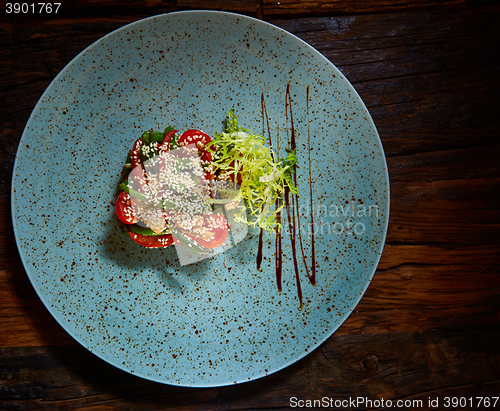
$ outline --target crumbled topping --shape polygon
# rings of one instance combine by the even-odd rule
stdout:
[[[212,212],[210,188],[206,179],[201,160],[198,154],[198,149],[195,144],[188,144],[171,151],[159,150],[159,154],[144,162],[144,170],[134,170],[128,183],[131,187],[145,195],[147,204],[137,199],[133,198],[138,217],[151,229],[158,234],[164,231],[168,225],[166,219],[189,233],[202,238],[213,238],[214,234],[207,230],[204,226],[203,216]],[[150,146],[145,145],[141,147],[146,157],[151,153],[150,149],[143,149]]]

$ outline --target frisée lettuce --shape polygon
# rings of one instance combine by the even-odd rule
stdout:
[[[269,231],[281,230],[281,225],[277,216],[285,205],[283,198],[287,190],[292,194],[299,195],[298,190],[294,184],[292,176],[297,159],[294,150],[286,149],[286,157],[278,159],[276,154],[271,147],[266,145],[266,140],[264,136],[254,134],[251,130],[241,127],[234,112],[230,109],[225,131],[220,133],[216,132],[211,143],[205,148],[213,154],[212,162],[216,174],[222,179],[230,180],[239,185],[234,201],[243,198],[248,212],[250,215],[247,221],[250,226],[256,226]]]

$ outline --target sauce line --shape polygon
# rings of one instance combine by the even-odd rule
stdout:
[[[259,272],[260,270],[263,257],[263,230],[264,229],[260,228],[259,239],[257,257],[256,261],[257,269]]]
[[[311,232],[311,274],[309,275],[309,279],[310,283],[314,286],[316,285],[316,266],[315,253],[314,220],[313,195],[312,165],[311,164],[311,142],[309,114],[309,84],[306,90],[306,112],[307,130],[308,152],[309,177],[310,199],[310,206]]]
[[[303,299],[299,268],[299,264],[297,256],[297,224],[298,226],[298,239],[303,263],[306,271],[306,275],[310,283],[314,286],[316,285],[316,266],[314,229],[311,233],[311,268],[309,269],[307,258],[305,253],[300,223],[299,203],[298,196],[294,195],[290,202],[290,189],[285,186],[284,196],[284,200],[277,198],[276,203],[277,209],[283,206],[283,200],[287,215],[289,233],[291,245],[297,292],[300,303],[301,310],[303,306]],[[282,245],[281,218],[281,210],[276,215],[277,227],[275,233],[275,262],[276,280],[278,291],[282,292]],[[311,157],[311,139],[309,119],[309,86],[306,87],[306,105],[308,168],[310,203],[310,216],[311,226],[314,227],[313,188]],[[285,97],[286,128],[289,148],[296,152],[297,148],[296,141],[296,135],[293,115],[292,102],[290,91],[290,84],[288,82]],[[267,130],[268,141],[272,148],[271,130],[269,124],[269,118],[265,101],[264,93],[262,91],[261,98],[262,122],[262,135],[265,136]],[[259,243],[257,257],[257,269],[260,270],[261,265],[263,258],[263,230],[260,228],[259,239]],[[298,186],[297,179],[297,165],[295,163],[293,173],[293,180],[296,187]],[[279,128],[278,126],[277,142],[277,148],[279,152]]]
[[[298,296],[300,303],[300,307],[302,310],[303,304],[302,292],[296,251],[296,211],[298,211],[295,206],[296,202],[292,197],[292,213],[290,213],[290,204],[289,197],[290,191],[287,186],[285,189],[285,204],[287,215],[292,252],[296,283]],[[289,146],[291,150],[296,150],[295,130],[294,125],[292,107],[292,102],[290,94],[290,83],[287,84],[285,99],[285,110],[288,125],[288,113],[290,116],[290,126],[286,131],[290,130]],[[294,182],[296,186],[296,170],[297,166],[295,163],[294,168]],[[299,240],[301,239],[300,230],[300,225],[299,228]]]
[[[275,231],[275,273],[278,292],[282,292],[282,236],[280,228],[281,226],[281,212],[277,211],[276,217],[277,227]],[[261,96],[262,124],[262,135],[265,136],[267,131],[269,143],[271,147],[273,147],[269,122],[269,118],[265,101],[264,93],[262,91]],[[257,269],[260,270],[263,256],[263,231],[261,228],[259,236],[259,246],[257,256]],[[281,205],[281,200],[278,198],[276,202],[276,208],[279,209]],[[279,149],[279,132],[277,137],[278,151]]]

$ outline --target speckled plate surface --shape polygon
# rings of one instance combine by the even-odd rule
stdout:
[[[365,106],[347,80],[322,55],[290,33],[258,20],[230,13],[202,11],[160,15],[130,24],[100,39],[75,58],[52,82],[32,113],[21,140],[14,169],[12,196],[13,220],[18,247],[28,275],[44,304],[65,330],[90,351],[123,370],[151,380],[182,386],[217,386],[243,382],[266,376],[299,360],[324,342],[354,309],[369,284],[381,254],[387,229],[389,197],[387,168],[379,137]],[[299,158],[298,185],[302,195],[296,208],[296,257],[303,304],[300,309],[290,234],[285,215],[282,239],[282,293],[277,290],[274,236],[264,236],[262,270],[256,270],[259,234],[253,230],[238,246],[197,264],[180,267],[174,249],[146,250],[122,236],[110,202],[116,199],[119,174],[128,149],[143,130],[174,125],[181,130],[197,127],[211,134],[221,129],[228,110],[233,108],[242,125],[259,133],[263,131],[262,98],[274,146],[282,155],[294,130]],[[306,275],[312,273],[313,235],[317,285],[311,285]],[[287,86],[291,104],[285,104]]]

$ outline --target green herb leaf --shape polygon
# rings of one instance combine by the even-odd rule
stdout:
[[[161,234],[156,234],[154,231],[147,227],[140,226],[136,224],[134,224],[128,226],[128,230],[135,233],[145,235],[156,237],[159,237],[160,235],[171,234],[172,232],[169,228],[165,229]]]
[[[205,147],[215,155],[213,155],[216,174],[229,176],[233,179],[241,181],[240,187],[241,195],[245,201],[250,216],[248,223],[270,231],[280,229],[276,216],[284,205],[282,201],[277,201],[283,198],[286,188],[293,194],[299,194],[297,189],[293,183],[292,175],[297,159],[294,151],[286,148],[287,156],[276,161],[276,156],[271,147],[266,146],[265,137],[254,134],[251,130],[240,127],[234,112],[230,110],[228,116],[226,130],[222,133],[214,133],[215,149],[213,145]]]

